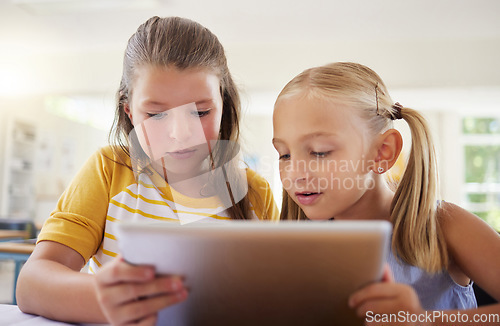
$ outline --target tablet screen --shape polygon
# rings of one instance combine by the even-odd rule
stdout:
[[[363,325],[347,305],[347,296],[368,283],[380,280],[388,249],[392,224],[383,221],[283,222],[278,223],[264,222],[231,221],[227,223],[175,225],[164,223],[121,223],[117,225],[118,243],[123,256],[129,263],[156,265],[157,273],[183,275],[190,290],[187,301],[165,309],[160,313],[160,325]]]

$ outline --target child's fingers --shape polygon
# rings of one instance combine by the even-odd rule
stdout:
[[[384,267],[382,279],[382,282],[394,282],[394,277],[391,270],[389,265],[387,264],[385,264]]]
[[[422,311],[419,299],[414,290],[410,286],[397,283],[378,283],[367,286],[355,293],[350,297],[348,302],[350,307],[355,309],[359,317],[366,317],[367,311],[372,311],[376,313],[387,313],[403,311],[414,313],[418,313]]]
[[[154,314],[134,323],[133,324],[133,325],[138,326],[152,326],[156,325],[157,321],[157,314]]]
[[[390,286],[386,283],[374,283],[363,288],[359,290],[353,294],[349,297],[348,303],[351,308],[357,307],[362,304],[366,301],[370,300],[385,299],[397,296],[399,292],[396,286]]]
[[[176,276],[167,276],[165,277],[159,277],[149,282],[140,283],[132,282],[117,284],[112,286],[108,286],[103,292],[101,301],[108,302],[114,301],[115,306],[131,301],[135,301],[142,298],[155,296],[165,294],[175,294],[184,290],[185,290],[182,280]]]
[[[359,290],[349,297],[349,303],[350,307],[357,306],[361,301],[373,299],[380,297],[392,296],[397,295],[396,288],[398,286],[387,286],[387,283],[395,284],[391,269],[389,265],[385,264],[384,266],[382,280],[378,283],[374,283],[363,288]]]
[[[136,321],[141,321],[145,318],[149,318],[152,314],[156,315],[158,311],[169,306],[179,303],[185,300],[188,294],[186,289],[175,294],[168,294],[151,297],[128,303],[121,306],[117,309],[115,315],[116,319],[113,320],[113,323],[124,324],[132,323]]]
[[[154,267],[150,266],[135,266],[127,263],[119,258],[114,260],[110,263],[103,266],[100,271],[96,274],[98,283],[104,286],[117,283],[126,282],[144,282],[153,279],[155,276],[155,272]]]
[[[364,302],[356,308],[356,315],[361,318],[366,318],[367,316],[367,312],[371,311],[371,312],[375,313],[380,312],[388,313],[394,309],[394,302],[392,298],[390,299],[386,299],[367,301]]]

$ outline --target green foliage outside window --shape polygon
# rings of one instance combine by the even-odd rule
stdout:
[[[468,203],[475,208],[472,212],[483,219],[497,230],[500,231],[500,145],[492,141],[491,144],[469,144],[464,147],[465,161],[465,183],[476,186],[477,192],[468,192],[467,197]],[[500,118],[478,118],[468,117],[463,119],[462,131],[465,137],[469,135],[484,137],[483,139],[491,139],[500,135]]]
[[[500,134],[500,119],[496,118],[479,118],[467,117],[463,119],[463,134]]]
[[[486,199],[481,201],[480,203],[486,203],[491,209],[484,211],[480,211],[472,212],[481,218],[489,224],[498,231],[500,232],[500,198],[496,197],[496,204],[491,205],[491,200],[489,205]],[[470,197],[477,196],[483,196],[487,199],[488,194],[483,194],[479,195],[475,194],[469,194],[468,196],[470,201],[473,202]]]
[[[479,146],[476,145],[472,146],[465,146],[465,169],[466,177],[465,179],[466,183],[500,183],[500,145],[494,146]]]

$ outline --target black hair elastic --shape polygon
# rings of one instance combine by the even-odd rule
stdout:
[[[395,111],[393,115],[391,115],[391,120],[398,120],[403,118],[402,116],[402,112],[403,106],[398,102],[396,102],[392,107]]]

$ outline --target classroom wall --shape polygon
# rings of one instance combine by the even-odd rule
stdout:
[[[275,168],[276,156],[271,144],[272,134],[272,110],[276,96],[289,79],[307,67],[340,60],[357,61],[368,65],[376,70],[386,82],[394,100],[408,106],[425,112],[436,136],[440,161],[443,197],[458,204],[462,200],[461,187],[463,172],[461,153],[456,149],[460,117],[465,112],[498,112],[500,100],[500,75],[495,68],[496,54],[500,52],[500,42],[486,38],[474,40],[421,41],[349,42],[297,44],[292,43],[275,45],[225,43],[231,71],[241,91],[243,106],[242,139],[247,161],[271,183],[278,202],[281,195],[278,173]],[[87,49],[81,52],[66,51],[36,54],[25,53],[12,62],[3,58],[0,63],[3,83],[0,89],[0,133],[4,132],[10,114],[35,121],[40,127],[40,139],[55,143],[54,148],[60,148],[76,143],[77,162],[81,162],[100,144],[105,143],[106,132],[50,115],[43,108],[45,96],[56,94],[76,95],[93,94],[98,97],[113,98],[121,75],[122,50],[113,49]],[[42,218],[70,177],[70,173],[62,175],[54,165],[54,174],[38,172],[38,194],[51,200],[39,200],[41,208],[36,218]],[[4,151],[3,137],[0,141],[0,154]],[[434,52],[430,53],[423,50],[433,46]]]
[[[5,134],[7,130],[6,125],[13,119],[21,120],[36,126],[36,137],[37,151],[35,155],[35,181],[34,179],[36,201],[35,210],[33,214],[33,219],[38,222],[43,222],[55,206],[57,200],[71,179],[85,161],[96,149],[106,144],[107,132],[86,125],[53,115],[44,109],[44,96],[32,96],[30,97],[0,98],[0,120],[2,125],[0,131],[0,171],[4,171],[5,167],[4,157],[7,138]],[[4,211],[5,207],[1,207],[0,211]]]
[[[500,43],[499,39],[477,39],[421,40],[351,41],[287,43],[268,44],[223,42],[226,49],[229,66],[234,78],[245,92],[278,92],[294,76],[303,70],[310,67],[336,61],[352,61],[367,65],[377,71],[390,89],[402,88],[461,87],[496,86],[500,85],[500,75],[497,68]],[[114,94],[118,86],[121,75],[123,53],[125,46],[125,39],[122,46],[103,49],[84,48],[77,51],[59,51],[35,53],[14,53],[10,56],[4,54],[0,55],[0,96],[24,94],[42,94],[61,93],[70,94],[97,93]]]

